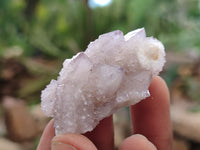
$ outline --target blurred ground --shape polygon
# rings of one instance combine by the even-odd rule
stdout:
[[[152,35],[160,40],[164,43],[167,54],[167,62],[161,75],[167,83],[170,90],[171,98],[171,115],[174,133],[174,150],[200,150],[200,144],[200,59],[200,0],[194,0],[191,1],[183,0],[115,0],[110,1],[109,5],[100,5],[91,0],[60,0],[56,1],[50,0],[8,0],[4,1],[0,1],[0,149],[5,150],[30,150],[35,149],[39,140],[41,134],[46,124],[50,120],[40,111],[40,91],[49,83],[52,78],[56,78],[65,58],[69,58],[78,52],[85,50],[89,42],[93,40],[103,33],[119,29],[125,33],[136,28],[145,27],[148,36]],[[116,135],[115,133],[116,147],[126,137],[131,134],[128,111],[125,107],[117,113],[114,118]]]

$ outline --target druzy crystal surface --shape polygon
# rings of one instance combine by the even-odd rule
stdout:
[[[112,114],[120,108],[126,106],[135,104],[146,97],[150,96],[148,89],[152,79],[155,76],[161,71],[165,62],[165,53],[163,44],[155,38],[146,36],[144,28],[142,28],[130,32],[124,36],[122,32],[118,30],[98,36],[100,37],[89,44],[85,52],[80,52],[71,59],[66,59],[63,64],[63,67],[59,74],[58,80],[52,80],[50,84],[42,91],[41,100],[42,98],[42,111],[48,116],[54,117],[54,126],[56,130],[56,134],[71,133],[84,133],[93,130],[100,120]]]

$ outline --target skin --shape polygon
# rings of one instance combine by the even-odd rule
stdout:
[[[155,77],[150,85],[149,89],[151,96],[133,106],[130,106],[130,110],[132,122],[133,130],[133,135],[125,139],[121,144],[118,150],[172,150],[172,131],[170,118],[169,105],[170,107],[169,94],[168,89],[163,79],[159,77]],[[83,150],[114,150],[114,136],[112,116],[103,119],[99,124],[94,130],[83,135],[77,134],[68,133],[63,135],[55,136],[55,131],[53,127],[53,120],[49,122],[44,131],[39,144],[37,150],[51,150],[51,145],[53,150],[62,150],[62,148],[55,148],[54,145],[58,143],[62,143],[68,146],[72,149]]]

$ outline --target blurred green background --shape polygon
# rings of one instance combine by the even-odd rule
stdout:
[[[145,27],[148,36],[153,36],[162,41],[165,46],[167,54],[167,63],[161,76],[164,78],[173,94],[177,96],[181,99],[198,102],[192,110],[199,111],[200,93],[200,7],[200,0],[108,0],[106,4],[99,4],[105,1],[91,0],[0,0],[0,92],[0,97],[2,100],[4,96],[10,96],[23,99],[30,106],[40,103],[40,93],[50,81],[52,78],[56,78],[61,67],[64,59],[69,58],[78,52],[86,49],[89,42],[94,40],[101,34],[115,30],[120,30],[126,33],[137,28]]]
[[[101,34],[115,30],[121,30],[125,33],[137,28],[145,27],[148,36],[154,36],[164,43],[167,52],[176,52],[185,53],[189,50],[196,55],[200,52],[200,8],[199,0],[116,0],[109,1],[108,5],[102,6],[90,0],[9,0],[0,0],[0,58],[1,62],[0,71],[1,71],[0,84],[5,86],[5,79],[14,77],[19,74],[28,78],[27,72],[33,83],[28,81],[20,84],[20,89],[15,89],[15,91],[9,91],[9,87],[0,93],[1,95],[8,94],[23,98],[34,99],[39,103],[39,97],[31,97],[38,92],[56,75],[60,68],[63,60],[71,57],[78,52],[86,49],[89,42],[97,38]],[[2,69],[16,62],[23,66],[21,71],[28,71],[20,74],[20,67],[12,74]],[[175,73],[172,68],[166,78],[169,85]],[[11,59],[15,62],[6,61]]]

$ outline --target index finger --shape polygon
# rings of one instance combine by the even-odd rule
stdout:
[[[149,89],[150,91],[151,96],[133,106],[131,106],[131,116],[133,127],[133,133],[136,134],[141,134],[148,138],[157,148],[159,150],[170,150],[172,146],[172,132],[171,125],[169,108],[170,104],[169,99],[169,94],[168,89],[163,79],[159,77],[155,77],[152,81],[152,82]]]
[[[55,135],[55,130],[53,126],[54,123],[53,118],[47,125],[41,137],[40,141],[38,145],[37,150],[51,150],[51,141],[52,139]]]

